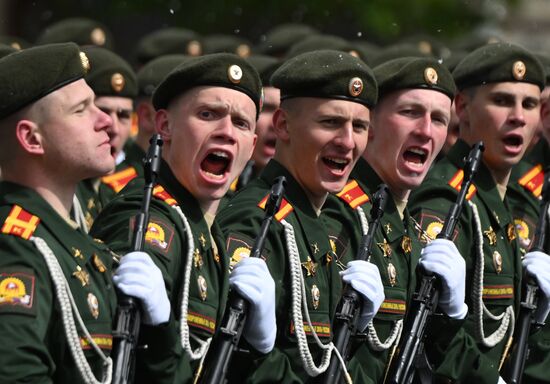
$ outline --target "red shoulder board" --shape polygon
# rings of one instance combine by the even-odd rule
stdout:
[[[369,201],[369,197],[365,193],[358,184],[356,180],[350,180],[346,185],[336,196],[337,196],[350,206],[353,210],[358,206],[363,204]]]
[[[40,222],[40,219],[26,211],[18,205],[14,205],[8,216],[7,216],[1,229],[1,232],[5,234],[9,234],[21,237],[27,240],[32,236],[37,227]]]
[[[104,184],[108,185],[111,188],[117,193],[121,190],[133,179],[137,177],[137,173],[134,167],[130,167],[125,169],[107,176],[102,177],[101,180]]]
[[[541,195],[543,185],[544,181],[544,173],[543,169],[542,164],[538,164],[522,176],[517,182],[526,189],[530,191],[536,197],[540,197]]]
[[[281,221],[285,218],[293,211],[293,208],[289,202],[283,198],[280,205],[279,211],[275,214],[275,218],[277,221]],[[268,199],[269,198],[269,194],[261,200],[258,204],[258,205],[261,209],[265,209],[265,206]]]
[[[455,189],[455,190],[460,191],[461,187],[461,184],[464,177],[464,171],[461,169],[456,172],[456,173],[451,179],[448,183],[449,185]],[[478,189],[474,186],[476,185],[471,184],[469,188],[468,192],[466,195],[466,199],[469,200],[474,196],[477,190]]]
[[[179,204],[177,202],[162,186],[158,185],[154,187],[153,191],[153,195],[157,198],[165,202],[171,206],[175,206]]]

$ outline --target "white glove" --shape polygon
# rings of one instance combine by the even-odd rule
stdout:
[[[535,319],[537,322],[544,323],[550,311],[550,255],[539,251],[534,251],[526,254],[523,260],[523,266],[529,275],[536,279],[539,287],[539,294],[538,307],[535,314]]]
[[[144,252],[131,252],[122,257],[120,264],[113,278],[115,285],[125,294],[140,299],[142,305],[143,319],[144,324],[155,326],[167,322],[170,316],[170,303],[167,294],[162,273],[152,260],[148,254]]]
[[[499,376],[498,383],[496,384],[507,384],[502,377]]]
[[[384,293],[384,289],[379,271],[377,266],[364,260],[356,260],[348,262],[346,270],[339,272],[345,284],[349,284],[362,296],[363,300],[361,312],[359,316],[357,327],[360,332],[364,331],[369,323],[377,312],[385,297]]]
[[[234,267],[229,278],[229,284],[234,289],[244,298],[250,303],[248,317],[243,334],[245,338],[255,349],[264,354],[270,352],[274,346],[276,335],[275,296],[275,283],[269,272],[265,261],[259,258],[253,258],[249,257],[243,259],[238,263]]]
[[[466,270],[465,261],[452,241],[444,239],[436,239],[422,249],[419,264],[428,272],[438,275],[442,282],[442,288],[439,299],[439,307],[450,317],[456,319],[464,319],[468,311],[468,307],[465,303],[465,286]]]

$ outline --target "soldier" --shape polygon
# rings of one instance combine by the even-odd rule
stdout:
[[[72,42],[30,48],[0,59],[0,80],[3,85],[0,94],[0,159],[4,180],[0,184],[1,255],[0,260],[0,335],[2,354],[0,382],[110,382],[112,362],[109,356],[112,345],[112,320],[116,305],[116,298],[111,281],[112,255],[102,243],[94,241],[78,228],[69,215],[76,186],[79,181],[106,173],[115,168],[107,131],[112,123],[110,117],[95,107],[93,93],[83,78],[89,66],[87,57]],[[169,315],[170,307],[159,308],[159,304],[167,301],[159,269],[151,268],[145,283],[148,289],[159,288],[154,301],[144,298],[143,304],[147,308],[146,323],[159,326]],[[122,273],[116,278],[125,280],[129,274]],[[136,285],[129,282],[128,291],[134,291]]]
[[[72,18],[67,18],[51,24],[46,27],[39,35],[35,43],[37,45],[67,42],[73,42],[81,46],[92,45],[112,50],[114,47],[114,42],[112,33],[104,24],[92,19],[81,17],[76,17]]]
[[[139,40],[135,50],[135,55],[139,69],[150,61],[164,55],[180,54],[190,56],[198,56],[203,53],[203,49],[201,41],[201,36],[197,33],[188,29],[171,27],[157,30],[146,35]]]
[[[354,168],[346,187],[336,195],[340,199],[329,199],[323,210],[323,216],[329,218],[330,234],[338,256],[338,263],[343,266],[357,255],[370,209],[371,199],[379,184],[384,183],[389,187],[392,197],[387,203],[381,223],[381,230],[376,234],[370,262],[379,268],[384,286],[385,299],[366,334],[357,335],[354,358],[350,362],[350,370],[355,379],[361,382],[381,382],[384,377],[385,368],[391,360],[392,349],[398,344],[406,311],[416,288],[416,269],[422,246],[415,235],[416,229],[406,206],[409,192],[420,185],[444,142],[450,118],[450,110],[455,91],[454,81],[449,71],[435,59],[410,57],[388,61],[375,68],[374,72],[379,88],[379,101],[372,113],[372,122],[367,149]],[[464,303],[464,285],[465,263],[451,241],[438,240],[422,250],[421,262],[426,270],[439,274],[444,282],[439,306],[447,316],[441,318],[438,330],[444,327],[452,334],[450,327],[459,328],[462,322],[451,319],[463,319],[467,313],[467,307]],[[434,331],[427,344],[429,349],[436,342],[443,343],[439,338],[446,335]],[[344,239],[349,239],[349,249],[343,249]],[[359,376],[362,370],[367,376]]]
[[[540,93],[544,85],[544,72],[540,63],[533,55],[521,48],[508,43],[495,43],[477,49],[460,62],[453,73],[459,91],[455,100],[460,126],[459,140],[444,160],[435,165],[420,188],[414,190],[410,200],[411,208],[427,237],[434,237],[441,229],[443,220],[455,198],[463,175],[460,169],[463,157],[475,142],[482,140],[485,145],[482,163],[467,197],[469,203],[464,206],[454,239],[455,244],[466,261],[467,304],[471,310],[462,329],[443,353],[443,361],[436,371],[437,377],[444,377],[452,381],[486,383],[500,382],[499,369],[514,327],[514,321],[519,305],[522,269],[519,247],[510,209],[505,194],[511,169],[522,157],[538,123],[540,110]],[[550,267],[545,265],[546,258],[541,253],[528,253],[523,262],[528,265],[539,264],[538,272],[527,266],[527,272],[537,278],[546,278]],[[547,298],[550,292],[544,292]]]
[[[252,152],[255,140],[255,122],[259,114],[261,99],[261,86],[258,74],[249,63],[233,54],[215,54],[194,58],[176,67],[160,84],[153,95],[153,104],[156,110],[155,127],[164,140],[162,164],[150,211],[150,219],[145,240],[145,248],[162,270],[174,313],[171,323],[178,325],[178,333],[171,336],[176,342],[175,348],[171,348],[169,339],[164,353],[151,353],[146,349],[138,351],[137,382],[189,382],[193,376],[221,317],[228,291],[228,261],[212,239],[210,229],[220,201],[227,191],[231,182],[242,170]],[[270,334],[275,321],[273,308],[274,284],[263,260],[246,260],[232,271],[232,282],[243,295],[251,299],[251,308],[256,312],[249,318],[255,327],[244,334],[244,338],[260,353],[267,353],[271,348]],[[116,251],[125,252],[129,246],[129,234],[132,230],[134,217],[141,204],[144,180],[136,177],[106,206],[95,222],[91,233],[105,241]],[[146,327],[142,332],[144,344],[158,337]],[[259,292],[255,299],[250,297],[251,290]]]
[[[231,265],[248,256],[264,215],[263,204],[276,177],[285,175],[287,182],[284,199],[267,236],[263,256],[276,283],[276,307],[277,321],[275,349],[268,355],[237,355],[231,375],[234,382],[315,382],[317,376],[326,369],[333,347],[331,343],[331,318],[341,294],[341,280],[327,232],[319,217],[321,208],[330,192],[337,192],[343,188],[353,166],[365,149],[370,118],[369,108],[373,108],[377,98],[377,87],[371,70],[360,60],[343,52],[324,50],[299,55],[283,64],[272,76],[272,84],[281,90],[281,106],[274,114],[274,124],[277,140],[275,156],[258,177],[236,194],[216,218],[226,240],[225,246]],[[377,268],[365,262],[353,261],[343,275],[343,280],[356,288],[364,299],[360,327],[364,327],[374,315],[383,299],[382,286]]]

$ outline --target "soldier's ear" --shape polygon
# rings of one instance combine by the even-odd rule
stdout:
[[[160,134],[164,142],[169,142],[171,139],[172,129],[171,131],[171,126],[169,123],[169,112],[165,109],[161,109],[156,112],[155,117],[155,129],[158,134]]]
[[[155,132],[155,111],[152,105],[148,102],[140,102],[136,108],[136,112],[138,119],[139,129],[143,130],[151,135]]]
[[[275,111],[273,118],[273,124],[276,135],[278,140],[285,141],[289,141],[288,120],[288,112],[280,108]]]
[[[43,137],[40,131],[38,124],[30,120],[21,119],[17,122],[16,127],[16,137],[19,144],[26,152],[31,154],[40,155],[44,154],[43,141]]]
[[[458,92],[454,99],[456,113],[460,121],[467,121],[468,119],[467,108],[469,104],[470,100],[470,95],[469,95],[464,92]]]

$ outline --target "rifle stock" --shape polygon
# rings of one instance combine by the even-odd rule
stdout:
[[[141,320],[139,303],[137,299],[119,292],[116,323],[116,327],[113,333],[114,338],[113,355],[114,363],[112,384],[122,384],[133,383],[133,379],[135,366],[135,357],[139,334]],[[151,138],[149,150],[144,160],[144,172],[145,178],[144,195],[140,212],[136,216],[134,229],[131,246],[132,251],[143,251],[145,236],[149,220],[149,208],[153,190],[160,166],[162,141],[160,135],[156,134]]]
[[[205,360],[204,376],[200,378],[202,369],[199,368],[195,382],[199,378],[201,383],[216,384],[222,383],[225,379],[230,362],[240,340],[244,327],[248,310],[248,302],[235,291],[231,290],[229,297],[227,307],[224,314],[221,325],[218,329],[213,339]],[[265,215],[261,225],[260,232],[256,238],[250,257],[260,257],[270,225],[281,204],[286,181],[285,177],[281,176],[276,179],[265,207]]]
[[[423,352],[423,343],[426,330],[431,316],[437,307],[439,296],[439,279],[434,275],[429,274],[424,271],[420,271],[421,279],[418,291],[413,296],[412,302],[405,322],[405,326],[397,350],[397,356],[391,361],[385,383],[396,384],[411,383],[414,376],[413,364],[420,358],[419,354]],[[465,199],[481,160],[482,153],[484,148],[483,143],[475,143],[470,151],[463,168],[464,174],[460,190],[455,202],[450,208],[442,229],[436,238],[451,239],[460,216]]]
[[[345,360],[348,351],[350,339],[356,329],[359,310],[360,312],[362,300],[359,293],[350,285],[346,285],[336,311],[333,328],[334,332],[334,346]],[[388,187],[383,183],[379,187],[373,198],[371,213],[371,220],[369,223],[369,229],[367,234],[363,235],[356,260],[368,260],[370,255],[375,233],[376,233],[380,225],[380,220],[383,214],[389,193]],[[322,379],[323,384],[339,383],[342,372],[342,368],[338,358],[333,351],[330,364]],[[345,371],[343,375],[349,375]]]

